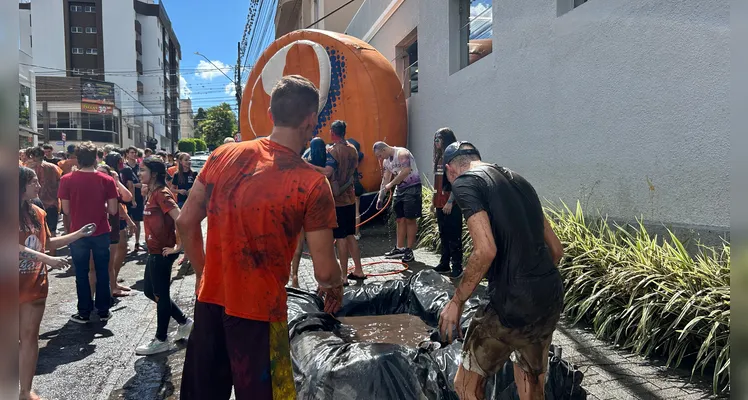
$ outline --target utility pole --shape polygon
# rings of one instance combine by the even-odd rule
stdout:
[[[43,114],[43,123],[44,139],[44,143],[49,143],[50,141],[50,136],[49,127],[50,121],[48,109],[48,102],[44,100],[42,104],[43,108],[42,112]]]
[[[242,67],[241,63],[243,54],[241,42],[237,42],[237,49],[238,50],[237,57],[237,61],[235,67],[235,77],[234,81],[235,87],[235,93],[237,105],[237,120],[239,120],[240,116],[242,99],[242,88],[241,84],[242,78]],[[237,121],[237,126],[238,133],[241,133],[240,121]]]

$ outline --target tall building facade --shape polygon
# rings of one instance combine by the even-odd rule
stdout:
[[[119,137],[118,145],[148,146],[174,151],[179,137],[179,62],[181,58],[181,49],[163,4],[150,0],[116,1],[90,0],[34,0],[32,8],[33,35],[36,71],[38,75],[81,79],[83,86],[71,81],[63,85],[67,87],[87,87],[84,82],[106,82],[112,85],[114,98],[112,108],[120,113],[119,131],[112,138]],[[71,114],[70,119],[84,119],[83,115]],[[107,113],[108,109],[100,107],[97,111]],[[87,110],[83,105],[80,114],[85,114]],[[107,84],[101,83],[97,87],[106,88]],[[48,94],[61,94],[46,90]]]
[[[31,8],[31,4],[27,2],[25,3],[19,3],[19,74],[19,148],[23,148],[37,145],[39,141],[39,135],[36,122],[36,87],[35,74],[31,67],[33,64],[32,41],[31,28],[32,30]]]
[[[279,0],[275,19],[276,33],[276,39],[292,31],[305,28],[326,30],[343,33],[356,12],[363,4],[365,0],[356,0],[349,2],[351,0]]]

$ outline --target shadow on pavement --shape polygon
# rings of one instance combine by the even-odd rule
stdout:
[[[65,325],[56,330],[43,333],[40,337],[41,340],[49,340],[44,347],[39,349],[39,360],[36,373],[38,375],[43,375],[53,372],[59,366],[79,361],[93,354],[96,346],[93,342],[96,339],[111,337],[114,334],[99,321],[92,321],[87,324],[79,324],[69,321]]]

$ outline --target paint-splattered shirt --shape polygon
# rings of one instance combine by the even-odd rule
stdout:
[[[411,170],[407,177],[397,185],[397,191],[400,191],[409,187],[420,185],[421,181],[416,162],[412,154],[408,149],[400,147],[392,147],[395,151],[395,155],[392,157],[383,161],[383,167],[392,173],[392,179],[394,179],[400,172],[403,168],[411,168]]]
[[[298,152],[276,143],[267,138],[220,147],[214,151],[199,174],[198,179],[206,188],[208,223],[205,264],[198,295],[200,301],[224,306],[228,315],[259,321],[285,321],[287,317],[285,286],[289,279],[290,267],[298,236],[302,228],[308,232],[337,227],[334,200],[327,179],[302,160]]]

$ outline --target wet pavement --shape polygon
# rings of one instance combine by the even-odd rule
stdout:
[[[50,273],[50,289],[40,335],[40,356],[33,388],[45,399],[94,399],[98,400],[121,399],[143,400],[160,399],[178,399],[184,355],[184,343],[176,343],[170,352],[150,357],[135,356],[134,349],[152,338],[156,328],[156,306],[143,295],[143,274],[145,266],[145,256],[143,252],[129,255],[120,275],[126,281],[122,284],[133,288],[131,296],[123,298],[112,308],[113,318],[106,323],[92,320],[87,326],[73,323],[67,320],[76,310],[75,278],[72,271]],[[592,399],[687,399],[710,398],[708,385],[690,384],[682,372],[672,371],[612,347],[598,340],[588,331],[561,323],[554,337],[554,343],[562,346],[564,358],[578,365],[585,374],[583,385]],[[381,225],[368,227],[362,231],[361,245],[364,262],[386,261],[380,256],[394,245],[394,234]],[[171,296],[187,315],[193,315],[195,274],[175,265],[172,277]],[[416,262],[410,263],[408,271],[386,276],[370,277],[365,283],[405,278],[420,270],[433,267],[438,261],[438,256],[425,250],[415,250]],[[316,289],[311,261],[304,256],[300,269],[300,284],[302,289]],[[364,267],[366,273],[380,273],[400,269],[400,264],[386,263]],[[359,321],[357,336],[373,339],[371,335],[367,336],[367,321]],[[398,326],[414,331],[423,328],[406,321],[396,322]],[[176,330],[176,322],[170,323],[170,335]]]

